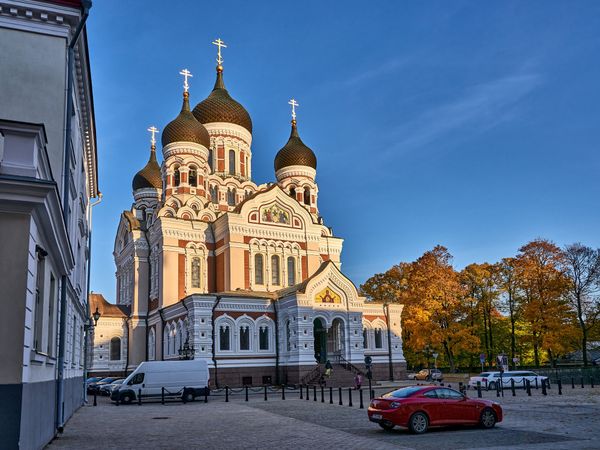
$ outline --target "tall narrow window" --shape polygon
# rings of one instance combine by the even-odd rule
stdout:
[[[310,188],[308,187],[307,186],[304,190],[304,204],[309,205],[311,204],[311,197]]]
[[[365,329],[363,329],[363,348],[367,349],[368,347],[368,331],[365,327]]]
[[[244,325],[240,327],[240,333],[239,337],[240,341],[240,350],[250,350],[250,330],[248,326]]]
[[[259,330],[259,350],[269,350],[269,328],[266,326],[261,326]]]
[[[218,188],[216,185],[212,185],[210,189],[211,195],[211,200],[213,204],[217,204],[219,203],[218,192]]]
[[[192,260],[191,269],[191,282],[192,288],[200,288],[200,258],[196,257],[195,256]]]
[[[219,338],[219,346],[220,350],[225,351],[229,351],[230,349],[230,328],[228,325],[224,325],[220,327]]]
[[[179,167],[176,167],[174,173],[174,186],[176,186],[176,187],[180,185],[180,171]]]
[[[290,197],[294,198],[295,200],[296,198],[296,191],[295,187],[291,187],[289,193]]]
[[[120,360],[121,358],[121,339],[118,337],[113,337],[110,342],[110,360]]]
[[[235,206],[235,201],[236,191],[234,187],[233,189],[229,189],[227,195],[228,205],[233,206]]]
[[[291,341],[291,335],[290,322],[288,319],[286,322],[286,348],[288,352],[291,351],[291,346],[292,348]]]
[[[76,354],[75,356],[76,347],[77,335],[76,337],[77,331],[77,320],[75,315],[73,316],[72,329],[72,334],[71,341],[72,345],[71,352],[71,363],[75,365],[76,359]]]
[[[255,284],[261,285],[264,284],[264,264],[263,255],[261,254],[256,254],[254,260],[254,265],[255,265],[254,269],[255,273]]]
[[[295,285],[296,281],[296,277],[295,275],[296,271],[295,262],[295,258],[293,257],[288,257],[287,260],[287,276],[288,286],[292,286]]]
[[[33,346],[38,352],[42,352],[42,336],[44,317],[43,311],[44,297],[45,266],[45,251],[40,248],[36,248],[38,255],[37,265],[36,288],[34,327],[34,339]]]
[[[235,156],[235,152],[234,150],[230,150],[228,154],[229,156],[229,174],[234,175],[235,175],[236,171],[235,172],[236,165]]]
[[[279,256],[275,255],[274,254],[271,258],[271,270],[272,280],[271,280],[273,285],[280,285],[280,261]]]
[[[375,328],[375,348],[380,349],[384,348],[383,347],[382,331],[381,328],[377,328],[376,330]]]
[[[197,187],[197,169],[195,168],[190,168],[189,173],[189,183],[191,187]]]
[[[56,289],[56,282],[55,278],[52,273],[50,276],[49,302],[48,313],[48,318],[47,351],[48,355],[52,356],[54,352],[54,313],[55,309]]]
[[[209,149],[208,156],[208,164],[211,171],[213,170],[213,150],[211,149]]]

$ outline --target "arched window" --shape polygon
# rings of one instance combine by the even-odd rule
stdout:
[[[171,355],[175,355],[177,350],[177,335],[176,330],[174,324],[171,329],[171,344],[170,353]]]
[[[259,329],[259,350],[269,350],[269,329],[267,325],[262,325]]]
[[[176,187],[180,185],[180,171],[179,167],[176,167],[174,173],[174,186],[176,186]]]
[[[215,185],[214,185],[210,187],[211,199],[211,200],[213,204],[217,204],[219,203],[218,194],[218,187]]]
[[[235,200],[236,192],[235,188],[231,188],[229,189],[228,190],[227,197],[228,205],[233,206],[235,206]]]
[[[121,339],[118,337],[113,337],[110,342],[110,360],[112,361],[121,359]]]
[[[235,175],[236,172],[235,167],[236,169],[235,152],[234,150],[230,150],[228,154],[229,154],[229,174],[234,175]]]
[[[286,334],[286,348],[288,352],[291,351],[291,346],[292,348],[291,341],[291,335],[290,322],[288,319],[286,322],[286,330],[285,328]]]
[[[213,153],[212,149],[209,149],[208,156],[208,164],[211,171],[213,170]]]
[[[368,331],[365,327],[363,330],[363,348],[367,349],[368,347]]]
[[[261,254],[256,254],[254,258],[255,283],[256,284],[260,285],[264,284],[264,264],[263,255]]]
[[[374,330],[375,344],[375,348],[378,349],[382,349],[383,347],[382,330],[381,328],[377,328]]]
[[[197,170],[195,167],[191,167],[189,171],[189,182],[190,186],[195,187],[197,187],[197,181],[198,179],[197,174]]]
[[[295,285],[296,281],[296,275],[295,258],[291,256],[287,258],[287,276],[288,286],[292,286]]]
[[[239,333],[239,340],[240,350],[245,351],[250,350],[250,329],[248,325],[245,324],[240,326]]]
[[[280,285],[280,260],[278,255],[273,255],[271,258],[271,275],[272,280],[271,280],[273,285]]]
[[[292,186],[290,189],[289,193],[290,197],[294,198],[295,200],[296,198],[296,191],[295,187]]]
[[[165,356],[169,355],[170,347],[170,336],[169,329],[168,327],[164,329],[163,344],[163,356]]]
[[[155,360],[156,356],[155,345],[156,347],[156,340],[154,328],[151,328],[149,333],[148,342],[148,359],[151,360]]]
[[[304,204],[306,205],[310,205],[311,203],[311,196],[310,189],[309,187],[305,187],[304,192]]]
[[[194,288],[200,288],[200,258],[195,256],[192,260],[191,267],[191,287]]]
[[[228,351],[231,349],[230,340],[230,333],[231,329],[230,329],[229,325],[221,325],[220,329],[219,330],[219,347],[221,351]]]

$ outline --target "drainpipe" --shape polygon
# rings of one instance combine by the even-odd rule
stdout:
[[[130,340],[129,323],[130,319],[128,316],[125,321],[126,326],[127,338],[127,345],[125,346],[126,352],[126,360],[123,374],[126,379],[129,360],[129,346]]]
[[[218,379],[216,352],[215,324],[215,311],[221,300],[222,296],[216,295],[216,300],[212,308],[211,324],[212,350],[212,359],[214,366],[215,381],[215,385],[217,389],[219,388]]]
[[[390,381],[394,381],[393,368],[392,359],[392,355],[391,332],[390,327],[389,308],[389,303],[384,304],[386,320],[387,334],[388,348],[389,370],[389,375]]]
[[[91,267],[92,245],[92,208],[100,203],[103,197],[102,193],[98,192],[98,200],[88,205],[88,254],[87,277],[86,313],[86,321],[91,320],[91,312],[89,303],[90,289]],[[84,359],[84,382],[82,388],[83,389],[82,396],[84,402],[87,402],[87,389],[85,381],[87,380],[88,374],[88,347],[90,344],[89,340],[91,327],[89,325],[85,332]]]
[[[159,313],[161,320],[161,341],[162,345],[161,352],[161,361],[164,361],[164,348],[165,350],[164,336],[165,322],[163,314],[163,308],[159,309]]]
[[[74,65],[74,48],[76,44],[89,15],[89,10],[91,7],[91,0],[85,0],[82,2],[83,6],[82,16],[71,40],[68,46],[67,61],[67,90],[66,97],[67,113],[65,119],[66,123],[64,139],[64,156],[63,179],[63,218],[67,233],[69,228],[69,199],[70,163],[70,139],[72,124],[73,105],[72,102],[72,89]],[[67,289],[68,275],[62,275],[61,280],[60,314],[59,335],[59,343],[57,367],[56,408],[56,419],[55,426],[59,433],[63,433],[64,427],[64,361],[66,342],[66,325]]]
[[[149,333],[149,323],[148,318],[150,309],[151,295],[152,271],[152,262],[151,258],[152,252],[152,247],[150,243],[149,234],[149,229],[145,233],[145,237],[148,244],[148,249],[149,249],[147,258],[148,262],[148,296],[146,308],[145,321],[145,336],[146,340],[145,347],[145,360],[148,361],[149,351],[148,341]],[[156,336],[154,345],[156,346]],[[155,356],[156,354],[156,348],[155,350]]]
[[[279,337],[278,314],[278,306],[277,308],[278,298],[271,303],[273,303],[275,319],[275,338],[276,360],[276,380],[275,384],[278,385],[280,384],[279,355]]]

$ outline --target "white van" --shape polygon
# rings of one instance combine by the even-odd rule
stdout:
[[[118,389],[114,389],[111,394],[111,399],[115,401],[119,398],[119,401],[126,404],[136,400],[140,389],[142,397],[161,397],[163,387],[165,391],[165,395],[170,397],[177,396],[188,401],[192,401],[198,396],[203,396],[209,393],[209,372],[206,360],[199,359],[197,360],[169,361],[146,361],[141,363],[123,382]]]

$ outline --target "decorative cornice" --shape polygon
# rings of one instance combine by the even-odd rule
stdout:
[[[276,173],[276,177],[278,181],[291,177],[305,177],[309,178],[314,181],[316,177],[316,169],[306,166],[294,165],[281,168]]]

